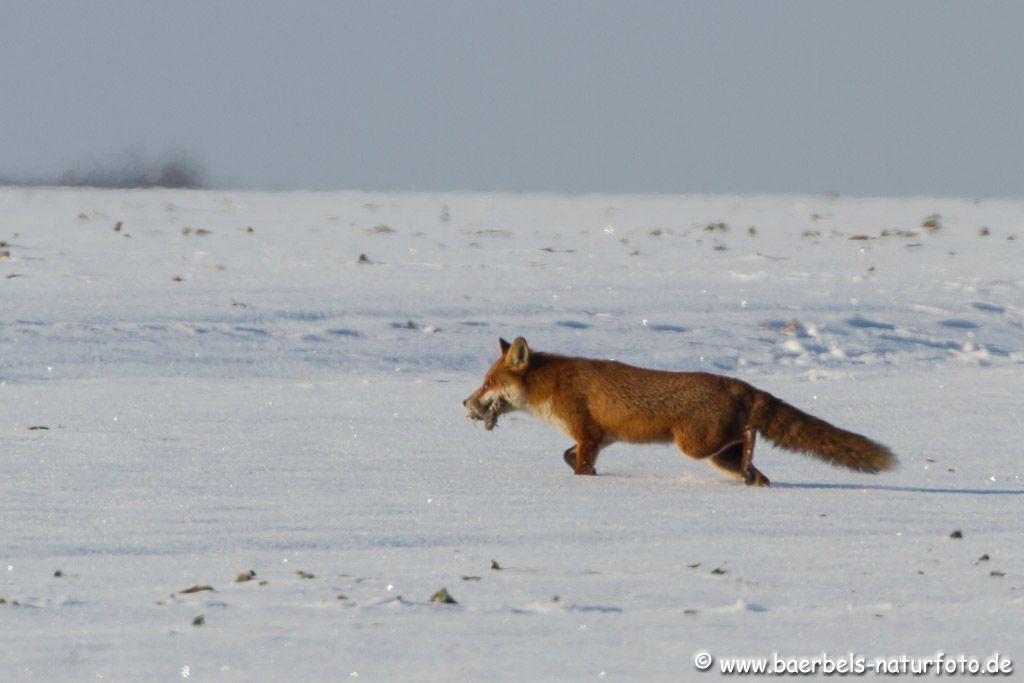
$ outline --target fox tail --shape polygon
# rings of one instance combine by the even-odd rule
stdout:
[[[874,473],[895,468],[897,461],[896,457],[889,448],[858,434],[841,429],[823,420],[810,415],[767,393],[759,391],[755,397],[751,412],[751,425],[766,438],[782,448],[811,455],[833,464],[859,471]]]

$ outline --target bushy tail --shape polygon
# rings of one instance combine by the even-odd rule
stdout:
[[[890,449],[863,436],[841,429],[808,414],[767,393],[758,391],[751,412],[751,425],[765,437],[782,448],[812,455],[828,462],[855,470],[873,473],[893,469],[896,465],[896,458]]]

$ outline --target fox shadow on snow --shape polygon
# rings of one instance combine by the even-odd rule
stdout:
[[[822,483],[798,483],[772,482],[772,488],[781,489],[817,489],[840,490],[870,490],[913,493],[942,494],[982,495],[1024,495],[1024,489],[994,489],[904,486],[880,484],[844,484]]]

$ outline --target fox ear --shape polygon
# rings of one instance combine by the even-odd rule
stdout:
[[[508,369],[517,372],[525,371],[529,363],[530,350],[524,337],[517,337],[508,348],[505,355],[505,364]]]
[[[499,338],[499,349],[502,356],[506,355],[511,344],[503,338]]]

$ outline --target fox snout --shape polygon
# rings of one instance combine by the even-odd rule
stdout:
[[[488,407],[479,400],[479,392],[474,392],[462,402],[463,406],[468,410],[471,415],[480,416],[487,412]]]
[[[474,416],[483,416],[501,408],[504,402],[499,399],[495,399],[487,402],[482,401],[475,397],[469,397],[463,403],[464,407]]]

